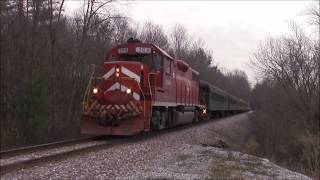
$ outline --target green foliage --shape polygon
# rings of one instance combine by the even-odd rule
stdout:
[[[50,117],[48,113],[49,104],[48,93],[48,84],[47,77],[45,73],[37,73],[31,78],[24,82],[22,91],[25,92],[16,98],[17,125],[18,132],[20,137],[24,139],[26,143],[32,143],[37,142],[35,143],[43,142],[47,136],[47,132],[48,122]]]

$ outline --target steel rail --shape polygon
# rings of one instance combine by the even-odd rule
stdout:
[[[75,144],[84,142],[89,141],[96,140],[102,137],[100,136],[93,136],[95,137],[90,136],[92,137],[87,137],[75,139],[68,140],[55,142],[43,144],[36,145],[34,146],[30,146],[19,148],[11,149],[3,151],[0,151],[0,159],[12,157],[20,154],[24,154],[26,153],[40,151],[53,148]]]

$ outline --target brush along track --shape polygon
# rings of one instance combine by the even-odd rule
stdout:
[[[40,151],[36,148],[31,147],[25,148],[30,150],[21,150],[20,153],[11,153],[14,154],[20,154],[18,156],[11,156],[9,157],[17,160],[10,163],[2,163],[3,159],[5,161],[8,159],[4,159],[1,151],[1,173],[4,174],[19,169],[28,167],[32,167],[39,164],[48,162],[57,161],[81,154],[96,151],[100,149],[104,149],[119,145],[126,143],[133,143],[145,140],[168,133],[183,130],[194,126],[197,124],[190,123],[169,128],[159,131],[152,132],[147,134],[143,136],[125,137],[104,137],[103,141],[99,141],[95,138],[88,141],[82,144],[88,144],[81,147],[66,148],[68,150],[58,150],[66,147],[59,147],[57,143],[57,145],[49,145],[49,143],[46,149],[44,144],[37,148],[42,148],[46,150],[50,154],[43,153],[41,154],[42,150]],[[51,148],[56,147],[59,152],[51,152],[50,146]],[[78,141],[78,143],[72,144],[72,142],[69,143],[69,146],[75,146],[75,144],[81,145],[82,143]],[[17,157],[19,156],[29,156],[29,158],[24,159]],[[30,159],[30,154],[24,154],[22,154],[28,152],[32,154]],[[10,153],[7,152],[3,155],[8,155]],[[204,121],[199,124],[207,123]],[[32,148],[33,149],[37,152],[33,152]],[[98,138],[101,139],[101,137]]]

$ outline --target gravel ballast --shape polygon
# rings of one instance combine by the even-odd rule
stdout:
[[[48,149],[30,153],[22,154],[10,157],[1,158],[0,161],[1,166],[8,165],[19,162],[28,160],[35,159],[43,157],[51,156],[57,154],[62,154],[62,153],[85,148],[95,146],[100,144],[104,144],[104,142],[95,141],[91,141],[93,142],[79,143],[74,145],[70,145],[57,148]]]
[[[203,155],[199,155],[198,164],[185,163],[184,161],[190,158],[190,153],[185,153],[188,148],[192,151],[192,147],[213,148],[209,147],[197,146],[200,144],[214,144],[218,139],[222,139],[227,142],[234,138],[224,139],[221,135],[228,130],[234,134],[236,130],[227,128],[236,122],[247,121],[249,115],[246,113],[214,121],[183,130],[162,135],[153,138],[147,139],[137,142],[128,143],[97,151],[76,156],[55,162],[51,162],[5,174],[1,174],[1,179],[93,179],[138,179],[151,178],[188,179],[203,179],[212,177],[211,170],[212,172],[214,157],[207,158]],[[182,169],[182,171],[176,171],[175,169]]]

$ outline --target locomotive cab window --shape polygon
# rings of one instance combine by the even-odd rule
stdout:
[[[154,54],[153,59],[152,68],[154,71],[162,69],[161,68],[162,63],[161,60],[161,56],[158,54]]]
[[[116,56],[112,54],[111,56],[110,54],[108,61],[115,61],[116,60]]]
[[[168,58],[164,58],[164,66],[165,72],[167,75],[171,75],[171,62]]]
[[[120,54],[119,59],[121,61],[130,61],[141,62],[145,64],[150,64],[150,56],[147,54],[135,54],[131,55],[127,54]]]

